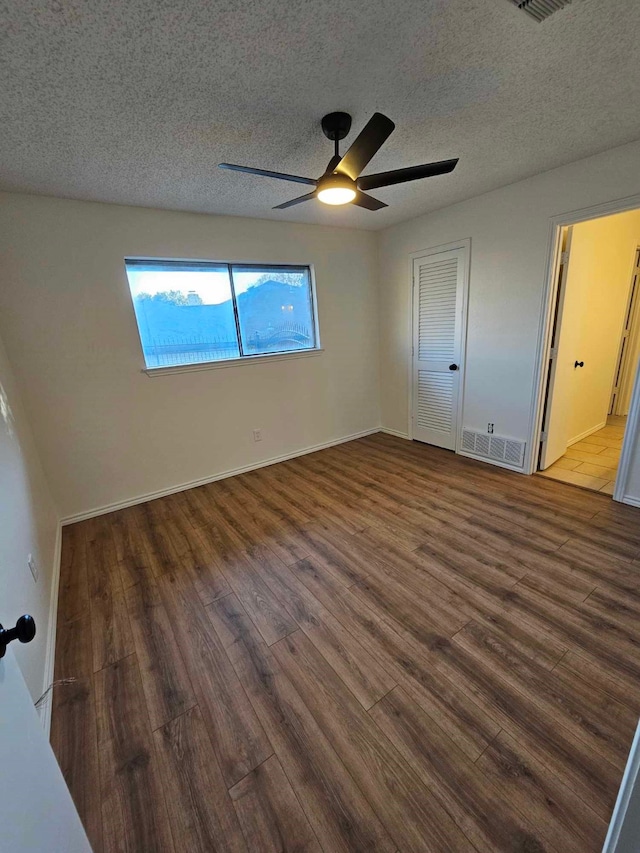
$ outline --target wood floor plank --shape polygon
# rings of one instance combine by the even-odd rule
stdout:
[[[128,508],[109,514],[105,520],[109,522],[113,538],[123,586],[125,589],[141,580],[149,580],[153,577],[152,563],[146,550],[143,539],[136,520],[137,514],[134,508]]]
[[[99,671],[95,676],[95,692],[102,799],[102,814],[105,852],[128,850],[149,853],[171,853],[174,849],[161,779],[155,756],[153,742],[146,714],[141,682],[135,655],[131,655]]]
[[[274,755],[250,773],[229,791],[244,832],[250,853],[322,853],[322,849],[303,811],[277,757]]]
[[[504,470],[430,446],[381,433],[74,524],[63,531],[55,678],[76,678],[54,688],[52,741],[95,850],[227,850],[400,853],[409,850],[586,853],[600,849],[640,710],[640,527],[638,510],[565,483]]]
[[[92,644],[91,614],[87,611],[73,622],[59,624],[56,635],[56,656],[54,672],[54,679],[90,677],[93,672],[93,666],[94,662]]]
[[[435,637],[427,649],[431,654],[432,665],[442,669],[452,681],[457,679],[462,689],[469,691],[479,703],[486,703],[487,712],[494,717],[502,728],[540,755],[545,764],[575,789],[581,798],[603,818],[608,819],[614,804],[619,772],[612,763],[603,759],[585,747],[584,743],[563,726],[555,716],[540,713],[531,698],[496,675],[490,661],[471,655],[460,645],[443,637]]]
[[[154,736],[160,770],[173,836],[176,853],[210,853],[214,851],[228,851],[232,853],[247,853],[255,848],[247,846],[199,709],[195,707],[155,731]]]
[[[210,504],[206,497],[205,487],[202,486],[182,491],[179,498],[181,510],[195,529],[208,526],[213,522],[210,512]]]
[[[144,510],[149,504],[142,504],[137,507],[137,521],[139,530],[145,550],[151,562],[154,575],[158,577],[165,573],[178,569],[180,565],[180,554],[187,550],[185,538],[176,530],[171,531],[166,528],[164,522],[157,519],[158,512],[154,513]]]
[[[192,686],[174,636],[171,625],[156,585],[153,581],[141,581],[126,590],[125,595],[150,723],[154,730],[178,716],[196,704]]]
[[[365,578],[369,572],[370,562],[350,535],[338,530],[334,527],[328,528],[319,522],[304,528],[304,537],[309,549],[309,555],[318,561],[346,587],[350,586]]]
[[[274,595],[262,576],[259,567],[248,553],[225,565],[225,575],[231,588],[242,604],[267,644],[272,644],[297,629],[297,625]]]
[[[436,670],[420,648],[381,619],[358,598],[333,587],[331,578],[309,559],[294,565],[292,569],[370,654],[409,692],[425,711],[431,714],[471,760],[474,762],[502,727],[465,692]]]
[[[351,773],[400,849],[404,851],[473,851],[473,847],[438,801],[430,787],[423,787],[368,715],[345,690],[344,686],[304,635],[297,633],[274,645],[274,654]]]
[[[104,571],[112,575],[112,579],[115,584],[119,583],[117,564],[118,564],[118,557],[114,539],[112,533],[109,518],[103,515],[79,523],[79,527],[83,530],[86,543],[86,557],[88,564],[102,566]]]
[[[541,853],[546,849],[537,829],[505,802],[487,777],[482,778],[473,770],[456,748],[399,686],[372,709],[371,713],[373,718],[394,744],[407,763],[431,790],[477,850],[492,853],[509,850]]]
[[[179,574],[166,573],[158,581],[163,600],[201,711],[218,757],[225,782],[230,787],[272,754],[273,749],[208,618],[206,610],[193,586]]]
[[[618,671],[613,671],[607,663],[597,659],[583,650],[577,651],[569,650],[558,665],[556,669],[565,671],[579,677],[589,685],[610,696],[618,702],[627,706],[636,718],[640,718],[640,685],[635,677],[628,677]]]
[[[215,556],[207,546],[200,531],[194,531],[189,540],[189,548],[180,558],[180,571],[192,574],[194,586],[204,605],[231,592],[231,588]]]
[[[91,676],[84,676],[69,684],[60,684],[54,689],[51,731],[50,736],[51,745],[94,852],[102,853],[102,794],[99,781],[100,777],[97,746],[96,716]]]
[[[415,552],[425,573],[433,575],[438,581],[452,589],[465,604],[465,611],[476,621],[490,624],[493,628],[506,634],[523,654],[551,669],[555,666],[567,649],[566,640],[555,635],[545,622],[528,613],[525,609],[516,607],[518,600],[513,591],[515,585],[510,579],[506,584],[484,567],[486,563],[474,555],[434,546],[434,540],[430,541]],[[425,580],[425,588],[430,585]]]
[[[503,799],[531,821],[550,848],[569,853],[600,853],[607,829],[607,823],[580,800],[569,786],[562,784],[552,772],[530,752],[505,732],[501,732],[488,747],[476,763],[476,767],[490,779],[492,784],[502,792]]]
[[[66,526],[63,530],[60,563],[60,581],[57,618],[59,624],[70,622],[87,613],[89,606],[89,592],[87,572],[86,543],[84,528],[79,524]]]
[[[93,655],[93,667],[95,672],[131,654],[134,650],[129,621],[118,563],[109,561],[108,551],[103,549],[107,542],[111,542],[111,538],[101,534],[88,543],[87,554],[87,565],[90,601],[91,623]]]
[[[377,661],[312,594],[302,582],[298,580],[291,570],[265,549],[262,560],[265,570],[265,577],[273,592],[284,605],[292,617],[365,708],[369,708],[395,686],[396,682]]]
[[[213,603],[208,609],[218,632],[235,635],[235,640],[228,650],[234,666],[274,746],[288,778],[294,786],[306,815],[323,849],[343,853],[386,851],[393,853],[396,847],[303,701],[246,615],[235,596],[230,595]]]
[[[615,704],[593,690],[580,690],[580,682],[570,684],[554,672],[550,674],[518,654],[503,638],[478,624],[470,623],[455,636],[454,641],[489,664],[494,672],[524,695],[546,715],[555,719],[586,744],[589,749],[599,753],[605,761],[609,761],[624,769],[630,743],[626,740],[630,732],[625,720],[620,727],[616,724],[618,716]]]

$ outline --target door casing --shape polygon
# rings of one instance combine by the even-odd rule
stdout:
[[[563,228],[593,219],[640,208],[640,194],[627,197],[550,217],[545,283],[541,302],[540,321],[536,357],[536,365],[531,402],[528,446],[525,457],[524,472],[530,474],[536,472],[541,438],[548,365],[556,300]],[[613,498],[618,501],[640,505],[624,497],[635,437],[640,427],[640,367],[636,374]]]
[[[461,340],[459,374],[459,384],[458,405],[455,452],[459,454],[461,441],[463,419],[466,369],[468,312],[470,269],[471,263],[471,238],[464,238],[457,241],[425,248],[409,254],[408,279],[409,283],[408,294],[410,308],[409,312],[408,338],[410,342],[408,364],[408,386],[409,390],[408,425],[408,438],[412,441],[414,437],[413,422],[414,401],[413,386],[413,353],[414,307],[413,291],[414,287],[414,261],[418,258],[428,255],[459,249],[465,250],[463,266],[463,282]]]

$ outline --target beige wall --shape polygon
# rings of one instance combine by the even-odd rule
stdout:
[[[237,218],[187,214],[12,194],[0,195],[0,329],[18,376],[43,463],[64,518],[252,464],[379,426],[378,331],[375,236],[368,232]],[[277,362],[256,363],[150,378],[141,372],[142,356],[123,264],[127,255],[314,264],[323,354]],[[263,442],[253,443],[252,428],[262,428]]]
[[[527,440],[532,412],[537,345],[549,239],[549,219],[555,215],[640,192],[640,142],[558,169],[378,233],[141,209],[11,194],[0,195],[0,329],[15,368],[45,470],[63,516],[71,516],[222,473],[375,428],[380,423],[379,402],[383,426],[406,434],[408,424],[409,292],[408,254],[466,237],[472,238],[468,348],[463,425],[483,429],[493,421],[496,433]],[[141,372],[142,358],[122,261],[126,255],[221,259],[315,264],[320,326],[324,353],[318,356],[150,378]],[[251,430],[263,429],[263,443],[253,443]],[[640,497],[640,451],[636,492]]]
[[[566,437],[569,444],[602,427],[606,422],[629,295],[630,276],[640,235],[640,209],[578,224],[573,229],[566,287],[567,310],[563,311],[560,348],[568,335],[574,343],[568,355],[569,362]],[[573,369],[574,360],[584,361],[584,368]]]
[[[382,425],[405,434],[408,428],[408,368],[410,348],[410,288],[408,259],[409,253],[471,237],[471,255],[468,336],[463,422],[468,427],[485,430],[488,422],[495,423],[495,434],[528,440],[535,392],[534,377],[552,216],[640,193],[640,143],[633,143],[543,174],[385,230],[379,241],[381,400]]]
[[[4,347],[0,340],[0,623],[10,628],[23,613],[30,613],[36,621],[36,638],[28,646],[13,642],[12,647],[34,701],[44,692],[44,684],[52,584],[56,557],[56,536],[58,528],[58,516],[47,486]],[[39,571],[39,580],[35,583],[26,563],[29,553],[35,558]]]

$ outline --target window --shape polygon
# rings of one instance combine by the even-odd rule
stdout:
[[[189,365],[307,350],[318,349],[310,268],[306,266],[281,266],[204,262],[126,259],[125,265],[147,369]]]

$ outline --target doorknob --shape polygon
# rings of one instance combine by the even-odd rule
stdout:
[[[576,360],[574,365],[574,369],[578,367],[583,367],[584,365],[584,361],[578,361]]]
[[[23,615],[18,619],[14,628],[4,629],[0,624],[0,658],[4,657],[7,645],[12,641],[17,639],[22,643],[29,643],[35,637],[36,631],[36,627],[34,619],[29,615]]]
[[[449,370],[452,371],[456,371],[459,369],[457,364],[454,363],[449,365]]]

